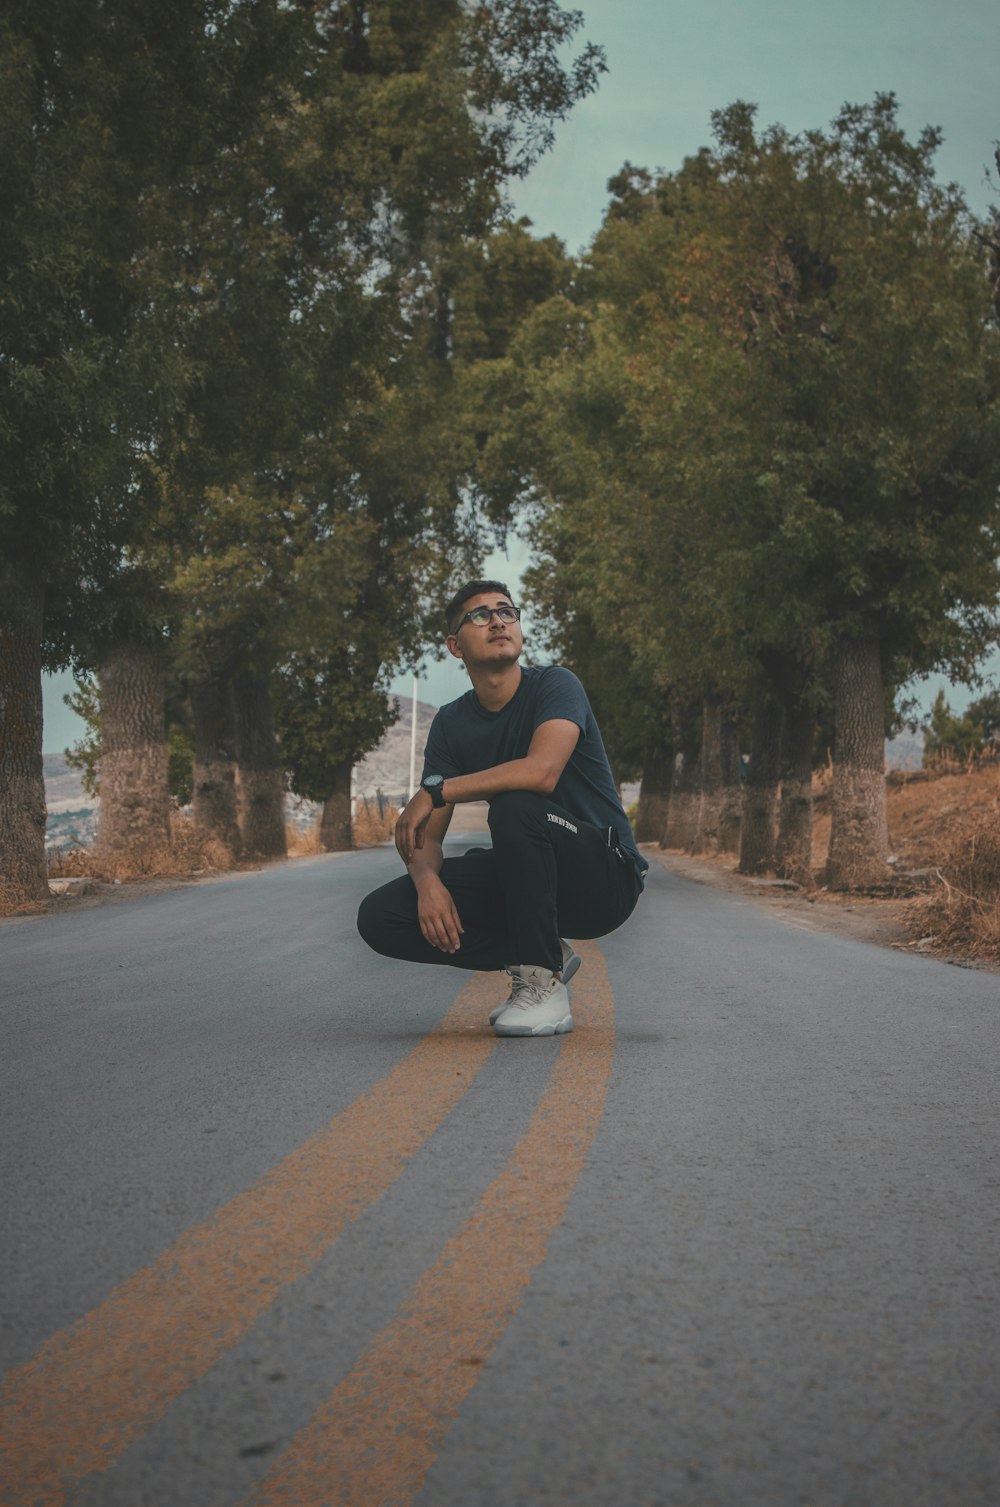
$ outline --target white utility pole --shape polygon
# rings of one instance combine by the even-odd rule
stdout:
[[[409,792],[409,798],[413,797],[416,787],[416,748],[417,726],[417,694],[418,682],[416,673],[414,673],[412,687],[411,717],[410,756]]]

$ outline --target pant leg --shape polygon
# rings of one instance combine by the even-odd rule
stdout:
[[[405,874],[367,895],[360,905],[357,924],[361,936],[372,949],[382,955],[416,963],[435,964],[479,971],[498,971],[508,966],[513,958],[513,944],[507,925],[506,904],[497,876],[496,856],[492,850],[479,848],[457,858],[445,858],[439,875],[453,898],[463,929],[457,953],[443,952],[425,940],[419,925],[416,888],[409,876]]]
[[[592,938],[607,935],[629,918],[642,887],[631,858],[609,842],[609,833],[580,820],[545,796],[514,790],[492,798],[489,819],[493,850],[475,849],[458,858],[444,860],[440,877],[453,898],[464,930],[457,953],[445,953],[426,941],[419,927],[416,888],[406,874],[366,896],[359,909],[358,928],[363,939],[379,954],[407,961],[493,972],[516,964],[535,964],[557,972],[563,963],[559,937]]]
[[[517,963],[541,965],[555,972],[561,967],[562,955],[559,937],[590,938],[606,935],[622,924],[632,912],[642,887],[633,861],[617,847],[613,832],[602,831],[565,810],[548,797],[531,792],[509,791],[491,799],[489,821],[497,863],[497,874],[506,905],[507,923]]]

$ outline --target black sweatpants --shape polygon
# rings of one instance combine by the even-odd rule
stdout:
[[[641,881],[631,856],[619,848],[615,828],[601,830],[577,818],[541,794],[513,790],[493,797],[488,814],[493,850],[476,849],[443,861],[440,877],[451,894],[464,930],[457,953],[445,953],[425,940],[419,926],[416,888],[407,874],[368,894],[359,908],[358,931],[369,946],[382,955],[412,962],[446,965],[478,971],[494,971],[515,965],[538,965],[555,972],[563,966],[559,936],[581,939],[605,936],[628,919],[641,892]]]

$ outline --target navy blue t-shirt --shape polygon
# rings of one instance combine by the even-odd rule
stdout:
[[[510,701],[497,712],[488,711],[479,702],[473,689],[439,709],[431,724],[425,749],[423,775],[441,774],[445,779],[474,773],[526,756],[535,730],[546,721],[561,719],[576,723],[582,733],[552,794],[554,802],[582,820],[604,831],[615,827],[621,848],[630,854],[641,876],[649,866],[637,849],[630,825],[621,805],[597,723],[580,679],[564,666],[524,667],[519,687]]]

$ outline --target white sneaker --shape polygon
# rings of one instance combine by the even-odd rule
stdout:
[[[563,959],[561,974],[562,983],[567,985],[580,966],[582,960],[574,950],[571,944],[560,937]],[[495,1008],[489,1015],[489,1025],[494,1025],[502,1012],[511,1004],[518,990],[522,986],[513,971],[508,969],[515,981],[509,997],[503,1004]]]
[[[493,1024],[497,1036],[548,1036],[567,1033],[573,1029],[568,990],[556,975],[541,966],[520,965],[512,970],[513,985],[510,999]]]

